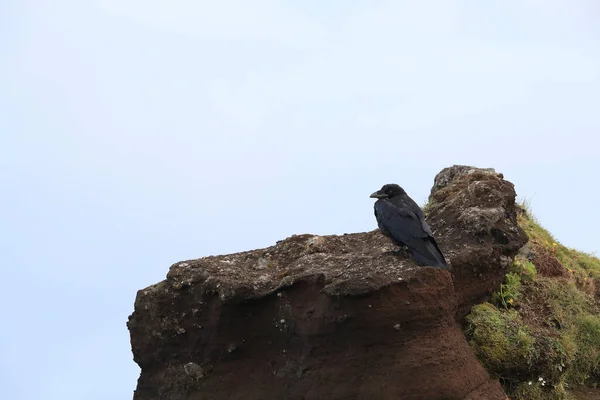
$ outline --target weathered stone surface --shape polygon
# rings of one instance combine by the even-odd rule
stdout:
[[[435,230],[435,234],[448,246],[452,254],[451,261],[454,266],[453,276],[458,304],[457,316],[459,320],[469,311],[472,305],[480,303],[499,286],[505,274],[506,268],[519,250],[528,240],[524,231],[518,226],[515,199],[516,195],[513,184],[503,179],[503,175],[496,172],[492,169],[480,169],[464,166],[454,166],[443,170],[436,176],[434,186],[429,199],[430,203],[428,220]]]
[[[445,187],[449,184],[456,178],[460,176],[467,175],[472,173],[483,174],[488,174],[496,176],[502,179],[503,175],[498,173],[492,168],[477,168],[472,166],[460,165],[454,165],[454,166],[445,168],[439,173],[438,173],[434,179],[434,184],[431,190],[432,195]]]
[[[501,399],[505,397],[498,382],[491,380],[476,358],[461,331],[460,320],[470,308],[499,286],[508,264],[527,239],[516,224],[514,186],[494,172],[461,166],[442,171],[436,178],[437,189],[432,191],[428,220],[444,253],[453,266],[452,271],[417,266],[403,253],[392,253],[394,246],[377,231],[336,236],[297,235],[268,248],[177,263],[172,266],[165,281],[139,291],[128,323],[134,357],[142,370],[134,400],[174,399]]]

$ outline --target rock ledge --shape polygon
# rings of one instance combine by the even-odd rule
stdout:
[[[128,322],[134,359],[142,370],[134,396],[135,400],[280,399],[506,399],[501,385],[490,378],[475,356],[462,333],[460,322],[469,309],[497,289],[512,258],[527,241],[526,234],[517,226],[514,186],[493,170],[454,165],[436,176],[427,217],[442,250],[452,265],[452,271],[418,266],[406,256],[389,252],[395,247],[377,231],[336,236],[296,235],[265,249],[179,262],[171,267],[166,280],[138,292],[134,311]]]

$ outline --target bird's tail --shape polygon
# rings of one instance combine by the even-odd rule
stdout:
[[[433,238],[428,238],[430,239],[423,242],[423,246],[419,246],[419,248],[414,248],[410,250],[414,258],[418,265],[425,266],[430,266],[442,268],[450,268],[446,261],[442,253],[437,244]]]

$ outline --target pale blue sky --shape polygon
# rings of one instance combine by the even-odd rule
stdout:
[[[140,370],[132,361],[126,324],[137,290],[163,279],[169,266],[178,260],[263,247],[294,233],[329,234],[375,229],[370,193],[385,183],[398,182],[419,202],[424,203],[436,172],[455,163],[494,167],[516,184],[519,196],[531,198],[536,215],[564,243],[590,252],[600,249],[596,227],[600,225],[598,198],[600,103],[600,3],[593,0],[403,1],[310,1],[4,0],[0,2],[0,237],[4,283],[0,296],[3,311],[0,335],[0,386],[5,400],[130,399]]]

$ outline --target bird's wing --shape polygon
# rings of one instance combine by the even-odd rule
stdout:
[[[378,223],[378,227],[381,232],[382,233],[387,236],[391,236],[391,234],[387,231],[386,227],[382,223],[384,215],[380,212],[378,214],[378,207],[379,209],[377,202],[375,203],[374,212],[375,216]]]
[[[386,232],[396,241],[409,245],[416,239],[421,239],[430,236],[423,228],[422,222],[415,213],[408,209],[394,204],[389,201],[384,201],[375,203],[375,212],[377,220],[381,230]]]
[[[430,236],[433,237],[433,234],[429,226],[425,220],[425,216],[423,211],[414,201],[413,199],[407,196],[408,198],[403,200],[408,203],[407,204],[407,205],[420,221],[422,225],[423,230]]]
[[[375,203],[375,211],[379,227],[382,232],[388,236],[397,244],[402,244],[406,245],[419,265],[425,265],[445,267],[447,265],[445,259],[433,237],[429,228],[425,222],[414,212],[402,202],[394,203],[387,200]]]

